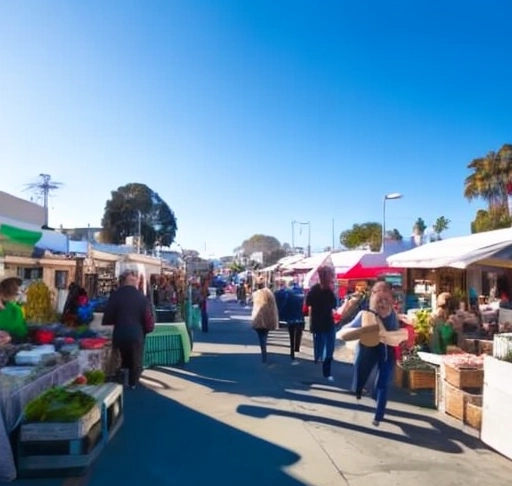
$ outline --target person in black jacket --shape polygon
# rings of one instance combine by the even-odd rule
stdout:
[[[139,381],[142,370],[144,346],[144,340],[146,335],[154,330],[155,323],[150,302],[138,288],[139,278],[137,272],[129,270],[121,275],[122,286],[111,295],[104,312],[102,325],[114,325],[113,338],[113,351],[119,353],[121,360],[121,368],[128,370],[128,380],[130,388],[135,388]]]
[[[323,358],[323,376],[329,381],[333,381],[333,377],[331,373],[331,364],[333,359],[335,340],[335,334],[334,313],[337,303],[336,297],[333,290],[334,286],[334,270],[328,266],[322,266],[318,270],[319,283],[315,284],[309,291],[306,296],[305,305],[309,308],[310,322],[310,331],[313,333],[315,362]]]

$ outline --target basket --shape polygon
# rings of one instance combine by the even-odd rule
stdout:
[[[471,427],[477,430],[481,430],[482,418],[482,406],[467,402],[465,406],[465,417],[464,422]]]
[[[483,387],[484,377],[484,373],[483,369],[469,369],[455,367],[445,364],[445,380],[453,386],[462,390],[471,388],[472,389],[480,389]]]
[[[430,370],[421,369],[419,370],[413,370],[415,369],[408,370],[407,375],[408,388],[411,390],[429,389],[434,390],[436,386],[436,372],[434,368]]]
[[[482,407],[482,395],[470,393],[456,387],[444,380],[443,386],[444,390],[444,407],[447,414],[461,421],[466,421],[467,409],[469,404],[474,405],[478,407]]]

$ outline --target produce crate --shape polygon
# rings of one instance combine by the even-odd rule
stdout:
[[[465,389],[480,389],[483,387],[484,375],[483,369],[460,368],[445,364],[445,380],[454,387],[464,390]]]
[[[436,386],[436,372],[434,368],[430,369],[420,369],[416,370],[414,369],[408,370],[407,375],[408,388],[411,390],[416,390],[425,389],[434,390]]]
[[[404,387],[412,390],[429,389],[434,390],[436,386],[436,371],[434,367],[425,367],[425,365],[419,369],[406,369],[402,363],[398,362],[395,367],[394,382],[395,386],[400,387]]]
[[[482,406],[467,402],[465,408],[465,423],[471,427],[477,430],[481,430],[482,418]]]
[[[405,387],[405,372],[400,362],[397,362],[395,367],[394,374],[394,385],[399,388],[401,388]]]
[[[485,354],[491,356],[493,356],[493,352],[494,344],[492,340],[479,340],[478,343],[478,354]]]
[[[168,366],[183,363],[184,359],[183,345],[181,336],[177,334],[168,334],[164,332],[155,332],[146,337],[143,366],[145,368],[149,368],[153,366]]]
[[[462,349],[466,352],[472,354],[478,354],[478,344],[479,340],[477,339],[470,339],[466,338],[463,343]]]
[[[75,388],[93,396],[98,404],[87,414],[78,421],[71,423],[36,423],[22,424],[18,441],[18,475],[25,478],[44,477],[76,476],[84,474],[88,468],[97,458],[107,443],[119,429],[123,422],[123,387],[117,384],[108,383],[98,386],[79,386]]]
[[[444,397],[444,408],[446,413],[451,416],[465,422],[467,413],[466,414],[468,404],[475,405],[478,407],[482,407],[482,396],[478,390],[471,390],[474,393],[455,387],[445,380],[443,384],[444,391],[443,395]]]

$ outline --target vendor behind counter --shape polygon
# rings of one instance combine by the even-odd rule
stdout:
[[[0,281],[0,331],[6,332],[10,335],[13,342],[19,342],[25,340],[28,334],[28,330],[22,310],[16,301],[18,296],[21,283],[21,279],[14,277],[8,277]]]

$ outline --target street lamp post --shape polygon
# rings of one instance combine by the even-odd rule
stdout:
[[[138,234],[137,249],[137,253],[140,254],[141,252],[141,226],[142,214],[140,210],[138,210]]]
[[[385,245],[386,225],[386,204],[387,200],[393,200],[402,198],[404,196],[400,193],[389,193],[384,196],[383,201],[383,212],[382,229],[382,233],[381,252],[385,252]]]
[[[292,221],[292,251],[294,251],[295,247],[294,240],[295,242],[295,225],[304,226],[308,226],[308,241],[307,256],[310,257],[311,255],[311,222],[309,221],[305,222],[295,221],[296,220]]]

